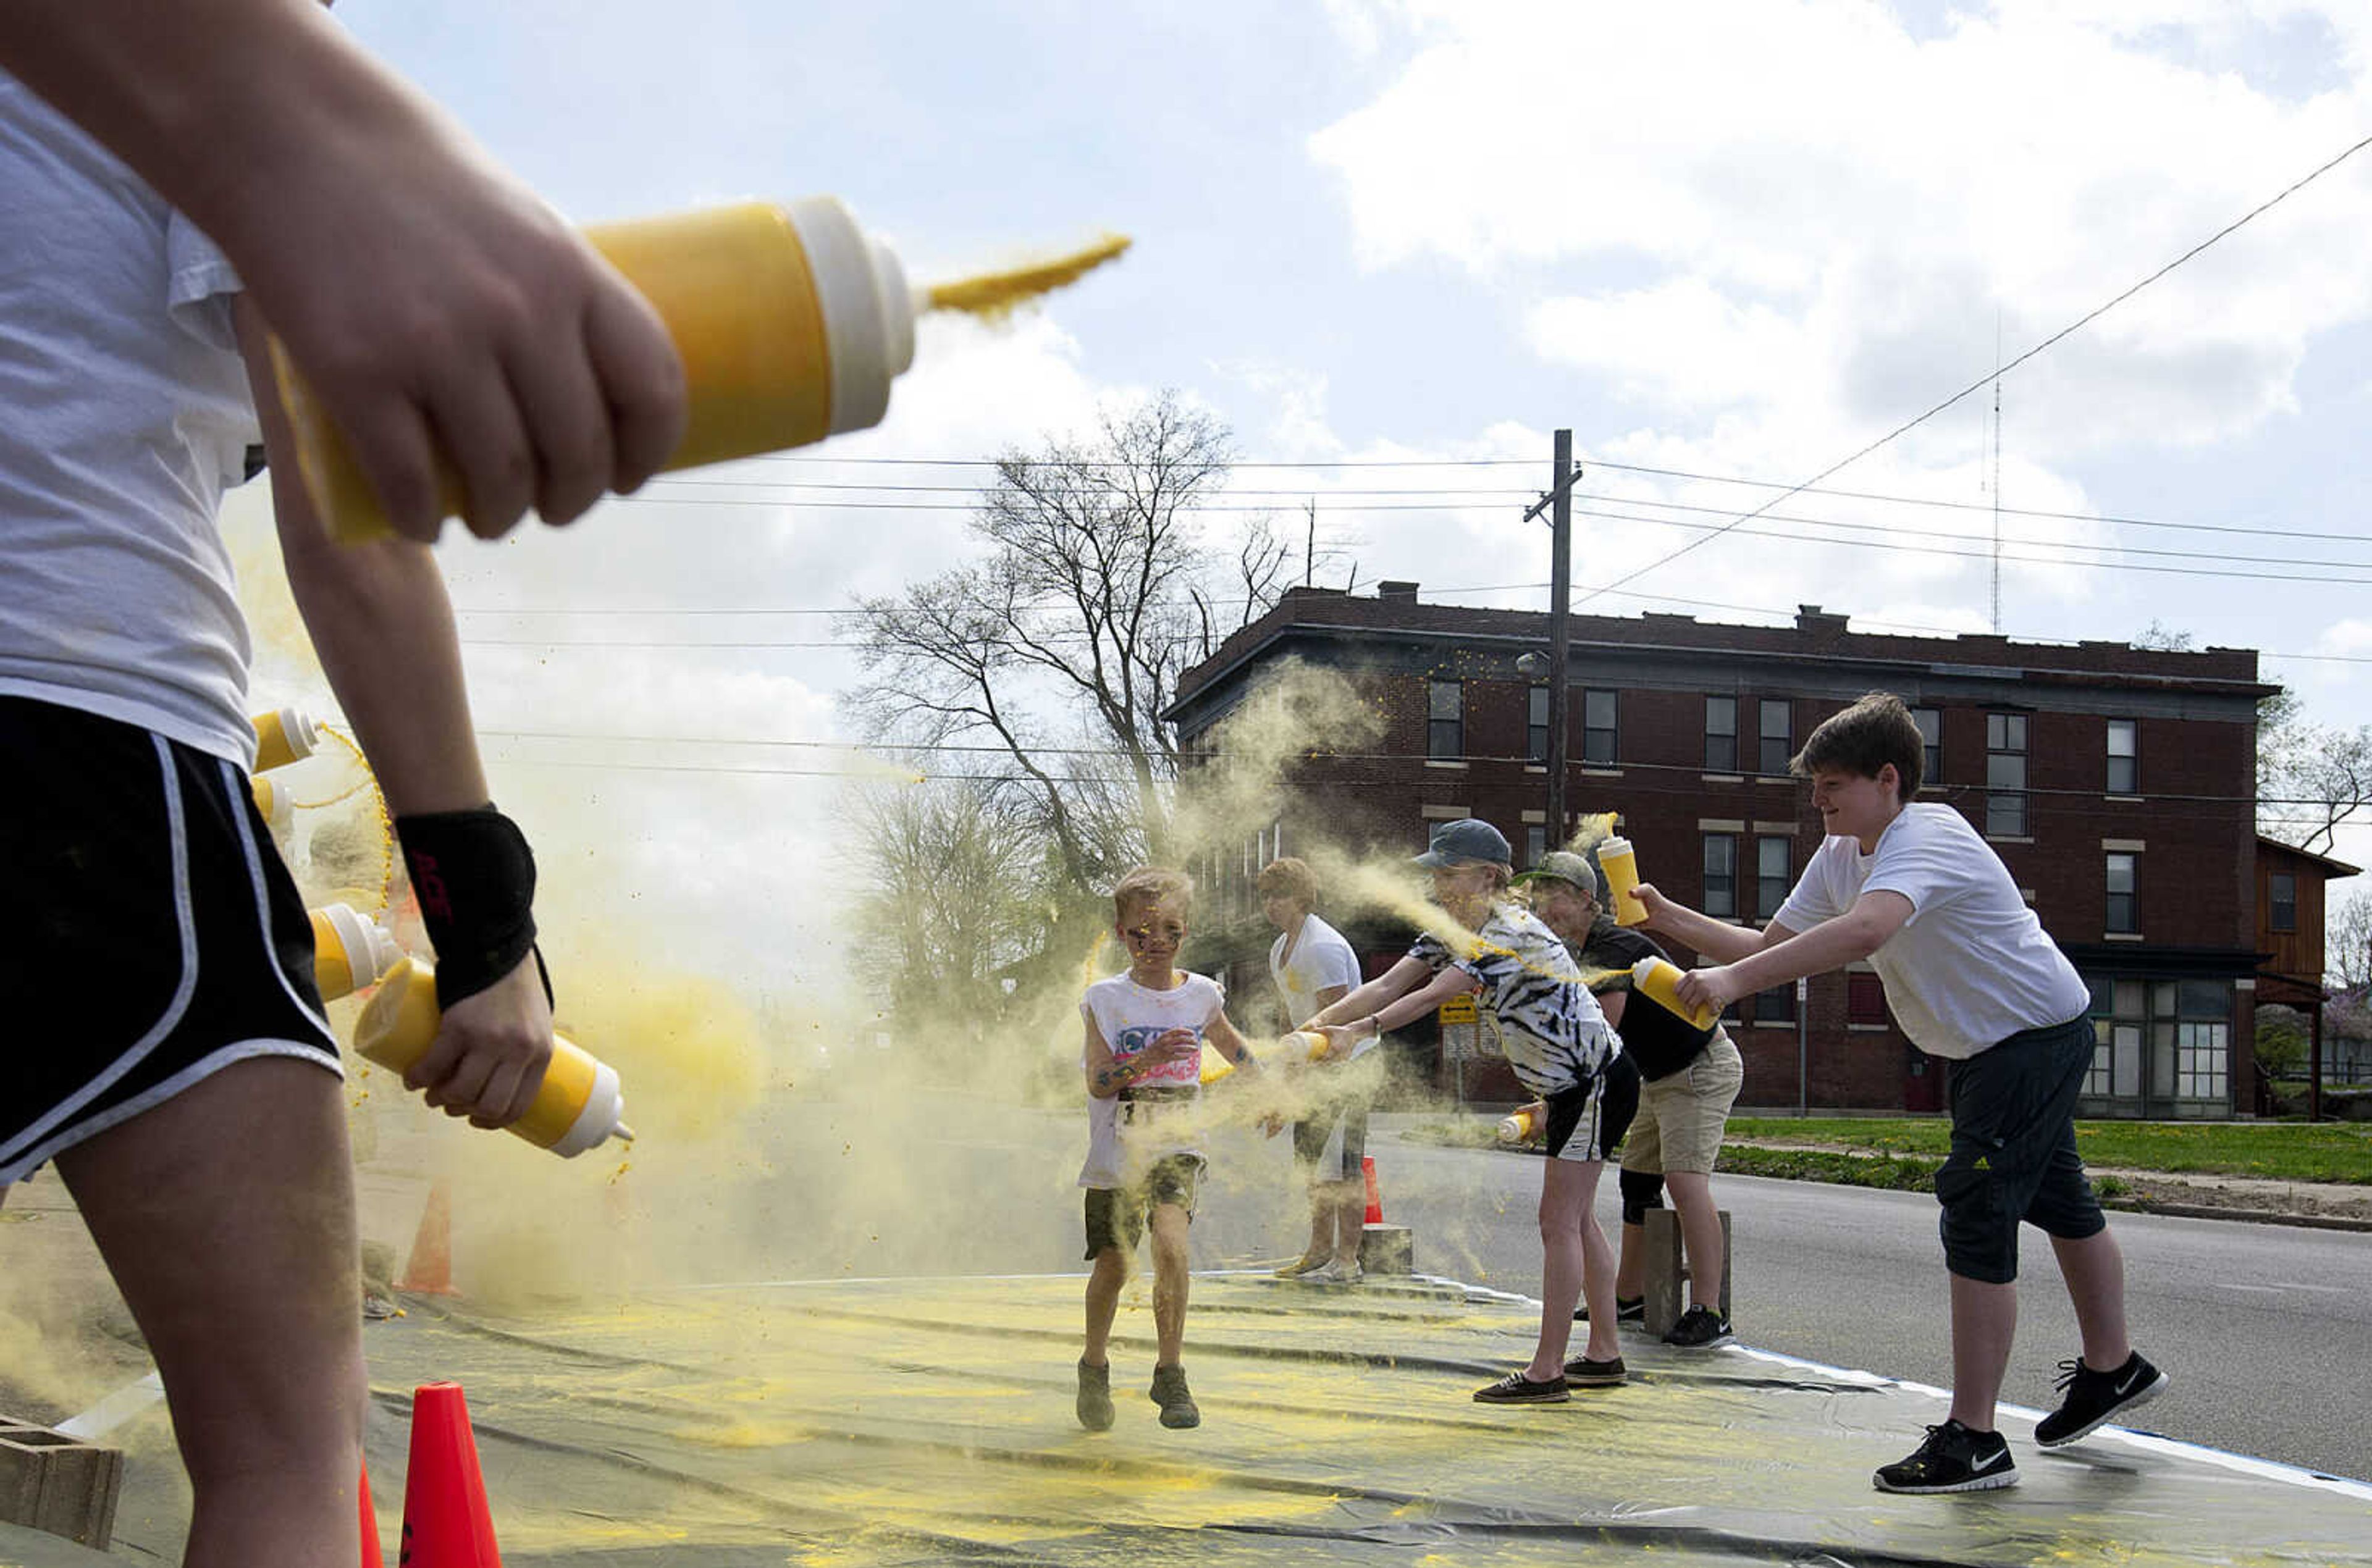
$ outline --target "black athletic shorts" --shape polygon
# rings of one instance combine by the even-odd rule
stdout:
[[[1543,1146],[1549,1156],[1583,1162],[1615,1159],[1622,1140],[1637,1114],[1641,1080],[1636,1063],[1626,1051],[1610,1058],[1592,1081],[1547,1097],[1547,1123]]]
[[[33,699],[0,695],[0,1185],[18,1179],[60,1151],[133,1117],[233,1062],[262,1055],[294,1055],[343,1074],[312,975],[312,934],[305,910],[238,766],[137,726]]]
[[[1982,1283],[2006,1283],[2017,1277],[2018,1225],[2027,1222],[2056,1237],[2083,1240],[2107,1225],[2076,1150],[2073,1113],[2096,1046],[2091,1019],[2080,1016],[2064,1024],[2018,1032],[1968,1059],[1953,1062],[1948,1091],[1952,1127],[1949,1153],[1934,1181],[1942,1211],[1938,1223],[1949,1272]]]

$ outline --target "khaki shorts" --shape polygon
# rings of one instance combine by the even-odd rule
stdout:
[[[1621,1166],[1623,1170],[1650,1174],[1676,1172],[1709,1174],[1714,1170],[1730,1109],[1743,1086],[1742,1057],[1726,1033],[1718,1033],[1687,1069],[1642,1084],[1639,1110],[1622,1152]]]

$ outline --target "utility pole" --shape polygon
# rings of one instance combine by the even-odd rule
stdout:
[[[1571,489],[1582,472],[1572,461],[1572,433],[1569,427],[1553,432],[1552,489],[1524,514],[1528,521],[1539,517],[1544,508],[1550,512],[1552,554],[1550,623],[1548,745],[1547,843],[1552,850],[1565,843],[1565,807],[1568,757],[1568,715],[1569,629],[1567,613],[1571,571]]]

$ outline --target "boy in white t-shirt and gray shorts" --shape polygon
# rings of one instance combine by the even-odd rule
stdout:
[[[2082,1355],[2062,1364],[2063,1405],[2035,1426],[2037,1443],[2049,1448],[2077,1441],[2115,1414],[2157,1396],[2169,1381],[2128,1342],[2122,1257],[2084,1172],[2075,1142],[2073,1110],[2094,1049],[2088,989],[2028,905],[2000,858],[1955,808],[1913,802],[1923,774],[1924,738],[1899,697],[1873,692],[1819,726],[1794,761],[1829,834],[1777,916],[1761,932],[1712,920],[1642,887],[1650,924],[1722,962],[1683,979],[1682,1001],[1712,1005],[1866,958],[1880,976],[1894,1017],[1921,1050],[1951,1060],[1951,1152],[1935,1178],[1950,1283],[1955,1384],[1949,1415],[1912,1456],[1875,1472],[1878,1489],[1904,1493],[1974,1492],[2014,1484],[2018,1476],[1994,1417],[2015,1328],[2018,1223],[2032,1223],[2049,1234],[2079,1323]]]

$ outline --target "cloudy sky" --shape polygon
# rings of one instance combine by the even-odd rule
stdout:
[[[1755,621],[1816,601],[1869,626],[1982,632],[1992,623],[1993,394],[1990,387],[1824,482],[1672,565],[1592,595],[1850,456],[2104,304],[2372,134],[2372,15],[2357,5],[2195,0],[2008,0],[1990,6],[1762,0],[1627,6],[1482,0],[1198,0],[1198,4],[567,0],[345,0],[338,14],[574,217],[597,221],[751,195],[840,194],[926,279],[1118,230],[1138,240],[1133,255],[1001,332],[934,320],[880,429],[806,454],[665,482],[564,534],[446,549],[499,793],[552,818],[587,865],[707,931],[782,923],[794,956],[818,935],[803,889],[832,871],[828,782],[781,770],[831,767],[809,749],[544,738],[597,735],[817,742],[840,734],[832,695],[856,673],[822,613],[948,563],[981,458],[1086,423],[1099,402],[1174,387],[1230,424],[1243,456],[1236,504],[1293,513],[1316,497],[1328,579],[1419,578],[1429,598],[1543,605],[1546,530],[1518,521],[1564,424],[1585,461],[1576,605]],[[2208,644],[2252,647],[2323,723],[2372,723],[2372,553],[2357,497],[2372,475],[2372,151],[2367,149],[2001,379],[2002,630],[2021,638],[2130,638],[2156,621]],[[2372,831],[2338,850],[2366,863]]]

